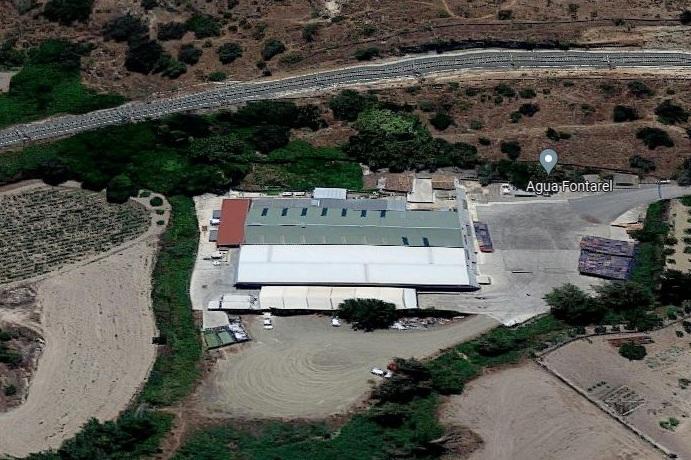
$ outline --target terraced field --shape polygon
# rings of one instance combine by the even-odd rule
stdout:
[[[76,189],[53,187],[37,187],[11,192],[0,196],[0,284],[31,278],[110,250],[144,233],[151,221],[148,211],[141,205],[131,202],[121,205],[108,204],[103,195]]]

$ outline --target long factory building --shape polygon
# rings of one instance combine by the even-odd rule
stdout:
[[[471,227],[464,195],[457,200],[461,210],[407,210],[405,201],[378,199],[295,198],[225,199],[222,205],[217,243],[219,248],[240,247],[237,269],[236,284],[242,287],[283,286],[323,286],[390,287],[435,290],[465,290],[477,287],[472,263],[474,259]]]

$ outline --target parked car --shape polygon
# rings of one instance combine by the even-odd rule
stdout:
[[[263,328],[267,330],[269,330],[273,329],[272,319],[270,318],[264,318],[263,321]]]
[[[513,188],[510,184],[506,183],[500,185],[500,190],[502,195],[509,195],[512,193],[513,189]]]
[[[383,377],[387,379],[391,378],[393,376],[393,372],[389,370],[387,370]]]
[[[387,373],[383,370],[375,367],[376,368],[372,368],[371,371],[372,374],[380,377],[384,377],[386,374]]]
[[[340,327],[341,323],[339,318],[335,317],[334,316],[331,320],[331,325],[334,327]]]

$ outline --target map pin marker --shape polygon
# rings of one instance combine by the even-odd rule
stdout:
[[[549,149],[544,149],[540,154],[540,162],[543,167],[549,175],[556,165],[558,160],[558,156],[555,150]]]

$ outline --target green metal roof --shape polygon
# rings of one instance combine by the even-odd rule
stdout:
[[[305,244],[352,245],[413,246],[451,247],[463,247],[463,243],[458,214],[452,211],[384,211],[358,210],[342,208],[323,208],[316,205],[302,208],[285,208],[252,206],[246,220],[245,244]]]

